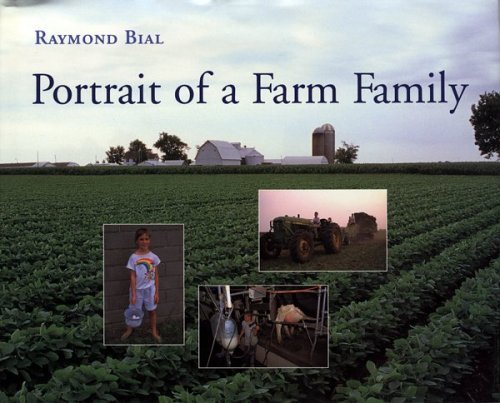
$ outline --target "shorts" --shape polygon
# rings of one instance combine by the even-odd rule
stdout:
[[[143,304],[147,311],[153,311],[157,308],[157,304],[154,303],[155,291],[155,286],[152,286],[145,289],[136,289],[136,302],[134,305],[130,303],[128,308],[134,308],[142,310]],[[129,301],[131,301],[131,291],[129,291]]]

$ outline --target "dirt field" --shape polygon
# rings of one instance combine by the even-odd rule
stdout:
[[[326,254],[322,246],[318,245],[315,249],[313,258],[309,262],[302,264],[293,262],[290,257],[289,250],[283,250],[277,259],[264,260],[260,259],[260,270],[263,271],[385,271],[387,268],[387,253],[386,230],[380,230],[375,235],[374,239],[361,241],[342,247],[341,253],[335,254]]]

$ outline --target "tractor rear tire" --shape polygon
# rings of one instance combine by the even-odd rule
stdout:
[[[280,255],[281,251],[281,246],[274,241],[271,234],[268,233],[261,236],[260,241],[260,255],[262,259],[272,259],[276,258]]]
[[[294,262],[301,263],[305,263],[309,261],[312,257],[314,252],[314,242],[312,234],[308,232],[304,231],[299,231],[294,234],[291,238],[289,248],[291,257]]]
[[[342,233],[340,227],[336,224],[332,224],[330,227],[325,229],[321,235],[324,248],[327,254],[332,254],[339,253],[341,250],[343,241],[342,237]]]

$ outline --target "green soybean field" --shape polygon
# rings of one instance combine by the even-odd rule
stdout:
[[[180,174],[86,175],[0,175],[1,194],[0,313],[0,401],[182,401],[186,402],[251,401],[301,401],[312,396],[320,401],[359,402],[460,401],[496,401],[500,397],[500,171],[495,162],[492,169],[475,175],[473,164],[461,174],[434,174],[427,168],[412,173],[344,172],[248,172]],[[207,370],[198,368],[197,286],[206,284],[325,284],[329,286],[329,369],[287,369]],[[258,189],[388,189],[388,272],[273,272],[258,272]],[[184,223],[185,238],[185,304],[186,326],[184,346],[103,346],[103,298],[102,225],[114,223]]]

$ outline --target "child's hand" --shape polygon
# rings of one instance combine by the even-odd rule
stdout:
[[[131,305],[135,305],[136,301],[136,297],[137,296],[133,295],[131,297]]]
[[[159,301],[159,294],[157,291],[154,296],[154,302],[156,305]]]

